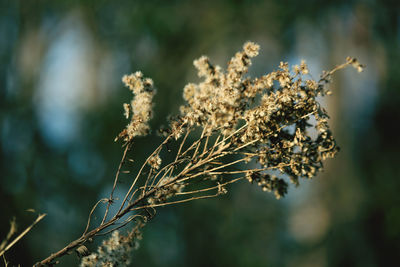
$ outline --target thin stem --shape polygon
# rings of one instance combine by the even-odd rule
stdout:
[[[240,159],[235,161],[234,161],[224,165],[217,167],[216,167],[212,169],[200,172],[196,172],[196,173],[190,176],[185,177],[179,180],[179,182],[182,182],[191,179],[195,178],[202,175],[207,174],[215,170],[216,170],[230,166],[236,164],[240,162],[245,161],[245,159]]]
[[[89,215],[86,227],[82,235],[85,235],[87,232],[90,226],[90,224],[91,218],[93,213],[97,207],[101,202],[105,203],[109,200],[105,198],[104,198],[102,199],[101,199],[94,205],[89,214]]]
[[[116,215],[118,215],[121,211],[122,210],[127,199],[132,191],[138,180],[144,168],[150,159],[152,157],[159,152],[162,148],[169,140],[172,136],[172,134],[170,134],[155,150],[145,161],[141,167],[138,173],[130,187],[122,202],[122,203]]]
[[[3,249],[0,252],[0,256],[5,255],[3,254],[13,246],[29,232],[34,226],[46,216],[46,214],[39,214],[35,221],[20,234]]]
[[[175,158],[175,161],[169,164],[170,165],[167,171],[165,171],[163,175],[159,180],[156,185],[157,187],[159,183],[159,182],[167,176],[172,174],[175,166],[178,162],[179,162],[185,159],[182,159],[178,160],[181,155],[180,154],[185,143],[191,131],[190,127],[186,132],[184,137],[183,140],[182,140]],[[156,178],[160,172],[154,177],[152,184],[153,187],[155,180],[156,182]]]
[[[233,183],[234,183],[245,178],[245,176],[241,177],[240,177],[216,186],[211,187],[203,189],[196,190],[183,192],[177,192],[176,195],[181,195],[194,194],[209,191],[211,190],[221,188],[219,187],[227,185]]]
[[[113,194],[116,188],[116,187],[123,164],[124,164],[127,153],[127,152],[130,148],[130,143],[128,142],[124,150],[123,155],[118,167],[114,181],[113,187],[111,192],[110,195],[109,201],[107,205],[105,213],[101,223],[102,224],[104,223],[107,217],[109,210],[111,204],[113,199]]]
[[[143,186],[142,193],[143,194],[145,193],[147,185],[150,179],[153,172],[153,168],[151,168],[148,174],[146,181],[145,180],[145,185]]]
[[[203,130],[199,139],[199,141],[196,146],[196,148],[192,156],[192,160],[194,160],[197,154],[199,148],[201,144],[201,142],[204,136],[204,134],[206,130],[207,124],[203,127]]]
[[[99,236],[106,235],[125,226],[136,218],[139,217],[143,217],[143,215],[137,214],[138,215],[133,215],[131,216],[120,225],[114,228],[102,233],[97,233],[96,236]]]
[[[193,197],[186,199],[169,202],[156,204],[142,206],[132,209],[133,210],[138,210],[147,208],[151,208],[164,206],[187,202],[199,199],[211,198],[220,195],[219,191],[215,194],[211,195],[207,195],[203,196]]]

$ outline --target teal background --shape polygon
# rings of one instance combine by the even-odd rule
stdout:
[[[0,240],[7,234],[10,219],[15,215],[20,231],[34,220],[35,214],[25,211],[30,208],[49,215],[5,256],[14,265],[28,266],[60,249],[82,234],[90,208],[99,199],[108,195],[122,151],[120,144],[112,141],[127,122],[123,118],[122,103],[129,101],[131,94],[121,83],[121,76],[141,69],[146,77],[151,77],[158,89],[155,99],[155,116],[150,124],[154,130],[166,123],[166,114],[176,114],[182,101],[182,89],[187,82],[198,81],[192,61],[205,53],[214,63],[224,66],[248,39],[261,45],[260,55],[254,59],[249,75],[255,77],[276,69],[282,60],[296,65],[304,58],[308,63],[313,77],[317,79],[321,72],[343,62],[346,56],[353,56],[368,67],[360,75],[353,69],[347,69],[335,75],[331,87],[334,95],[322,101],[330,112],[333,131],[341,148],[338,158],[328,160],[325,171],[312,181],[303,181],[298,189],[291,188],[287,197],[280,200],[245,182],[228,187],[230,193],[218,199],[206,200],[160,209],[156,217],[144,228],[142,246],[133,253],[133,266],[396,266],[400,249],[399,147],[400,95],[400,5],[398,1],[298,1],[294,0],[246,1],[98,1],[22,1],[0,0]],[[160,140],[155,134],[136,141],[132,157],[145,158]],[[75,266],[79,262],[74,254],[62,258],[60,266]],[[120,185],[119,195],[129,186],[129,177],[125,176]],[[95,251],[97,242],[88,246]]]

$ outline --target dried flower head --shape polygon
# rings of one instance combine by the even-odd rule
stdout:
[[[124,141],[128,141],[137,136],[142,136],[147,135],[150,129],[148,123],[152,116],[152,100],[154,96],[155,92],[153,85],[153,81],[148,78],[143,78],[143,74],[139,71],[129,75],[123,76],[122,80],[125,85],[133,92],[134,96],[130,104],[124,103],[123,105],[124,111],[124,115],[127,119],[131,118],[131,120],[124,131],[122,131],[116,139],[122,138]]]
[[[97,252],[87,255],[82,258],[80,266],[83,267],[102,267],[107,266],[111,267],[118,266],[127,266],[131,263],[132,251],[139,247],[139,241],[143,238],[140,230],[146,223],[138,219],[136,226],[130,231],[126,235],[122,235],[118,230],[114,231],[110,237],[102,242],[102,244],[98,247]],[[86,249],[84,254],[88,254],[88,250]]]
[[[159,169],[162,162],[162,161],[159,155],[158,154],[150,157],[149,158],[149,159],[147,163],[151,166],[151,168],[155,169]]]

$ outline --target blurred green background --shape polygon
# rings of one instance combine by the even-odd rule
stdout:
[[[0,0],[0,239],[4,238],[9,228],[9,220],[15,216],[21,230],[34,220],[35,215],[26,211],[29,207],[48,215],[25,238],[5,255],[12,265],[28,266],[62,247],[82,234],[90,208],[99,199],[108,195],[122,150],[113,140],[126,123],[122,115],[122,103],[129,101],[131,95],[121,82],[122,75],[140,70],[153,79],[158,90],[155,100],[155,116],[151,123],[154,130],[166,122],[166,114],[178,113],[183,86],[190,81],[199,81],[191,61],[206,53],[214,63],[224,66],[245,41],[251,40],[261,45],[261,53],[253,62],[250,75],[254,77],[276,69],[281,60],[295,65],[305,58],[314,77],[340,63],[348,56],[356,57],[368,67],[360,75],[353,69],[347,69],[335,75],[331,87],[334,95],[323,101],[330,111],[333,130],[341,149],[338,157],[327,162],[325,171],[312,181],[303,181],[298,189],[291,188],[287,197],[280,201],[245,182],[231,186],[229,194],[217,199],[198,201],[174,207],[160,209],[155,219],[146,226],[140,248],[133,255],[133,266],[398,266],[400,246],[400,160],[399,154],[400,89],[400,2],[371,0],[301,1],[295,0],[237,1],[99,1],[34,1]],[[134,150],[135,157],[144,158],[159,140],[155,135],[137,140]],[[76,254],[61,258],[61,267],[78,265]],[[119,185],[122,193],[128,186],[129,176]],[[88,248],[95,250],[95,243]]]

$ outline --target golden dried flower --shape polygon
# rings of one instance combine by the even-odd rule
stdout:
[[[124,111],[124,115],[128,120],[131,116],[131,121],[123,131],[119,135],[116,139],[122,138],[124,141],[128,141],[137,136],[142,136],[147,135],[150,129],[148,123],[152,116],[152,100],[155,94],[155,90],[153,87],[153,81],[148,78],[143,78],[143,74],[139,71],[129,75],[124,75],[122,79],[123,83],[133,92],[134,96],[130,104],[124,103],[123,105]]]
[[[247,55],[247,56],[252,57],[256,57],[258,55],[260,47],[259,45],[252,42],[246,42],[243,47],[244,51]]]
[[[155,169],[159,169],[162,162],[162,161],[159,155],[157,154],[149,158],[147,163],[151,166],[151,168]]]

